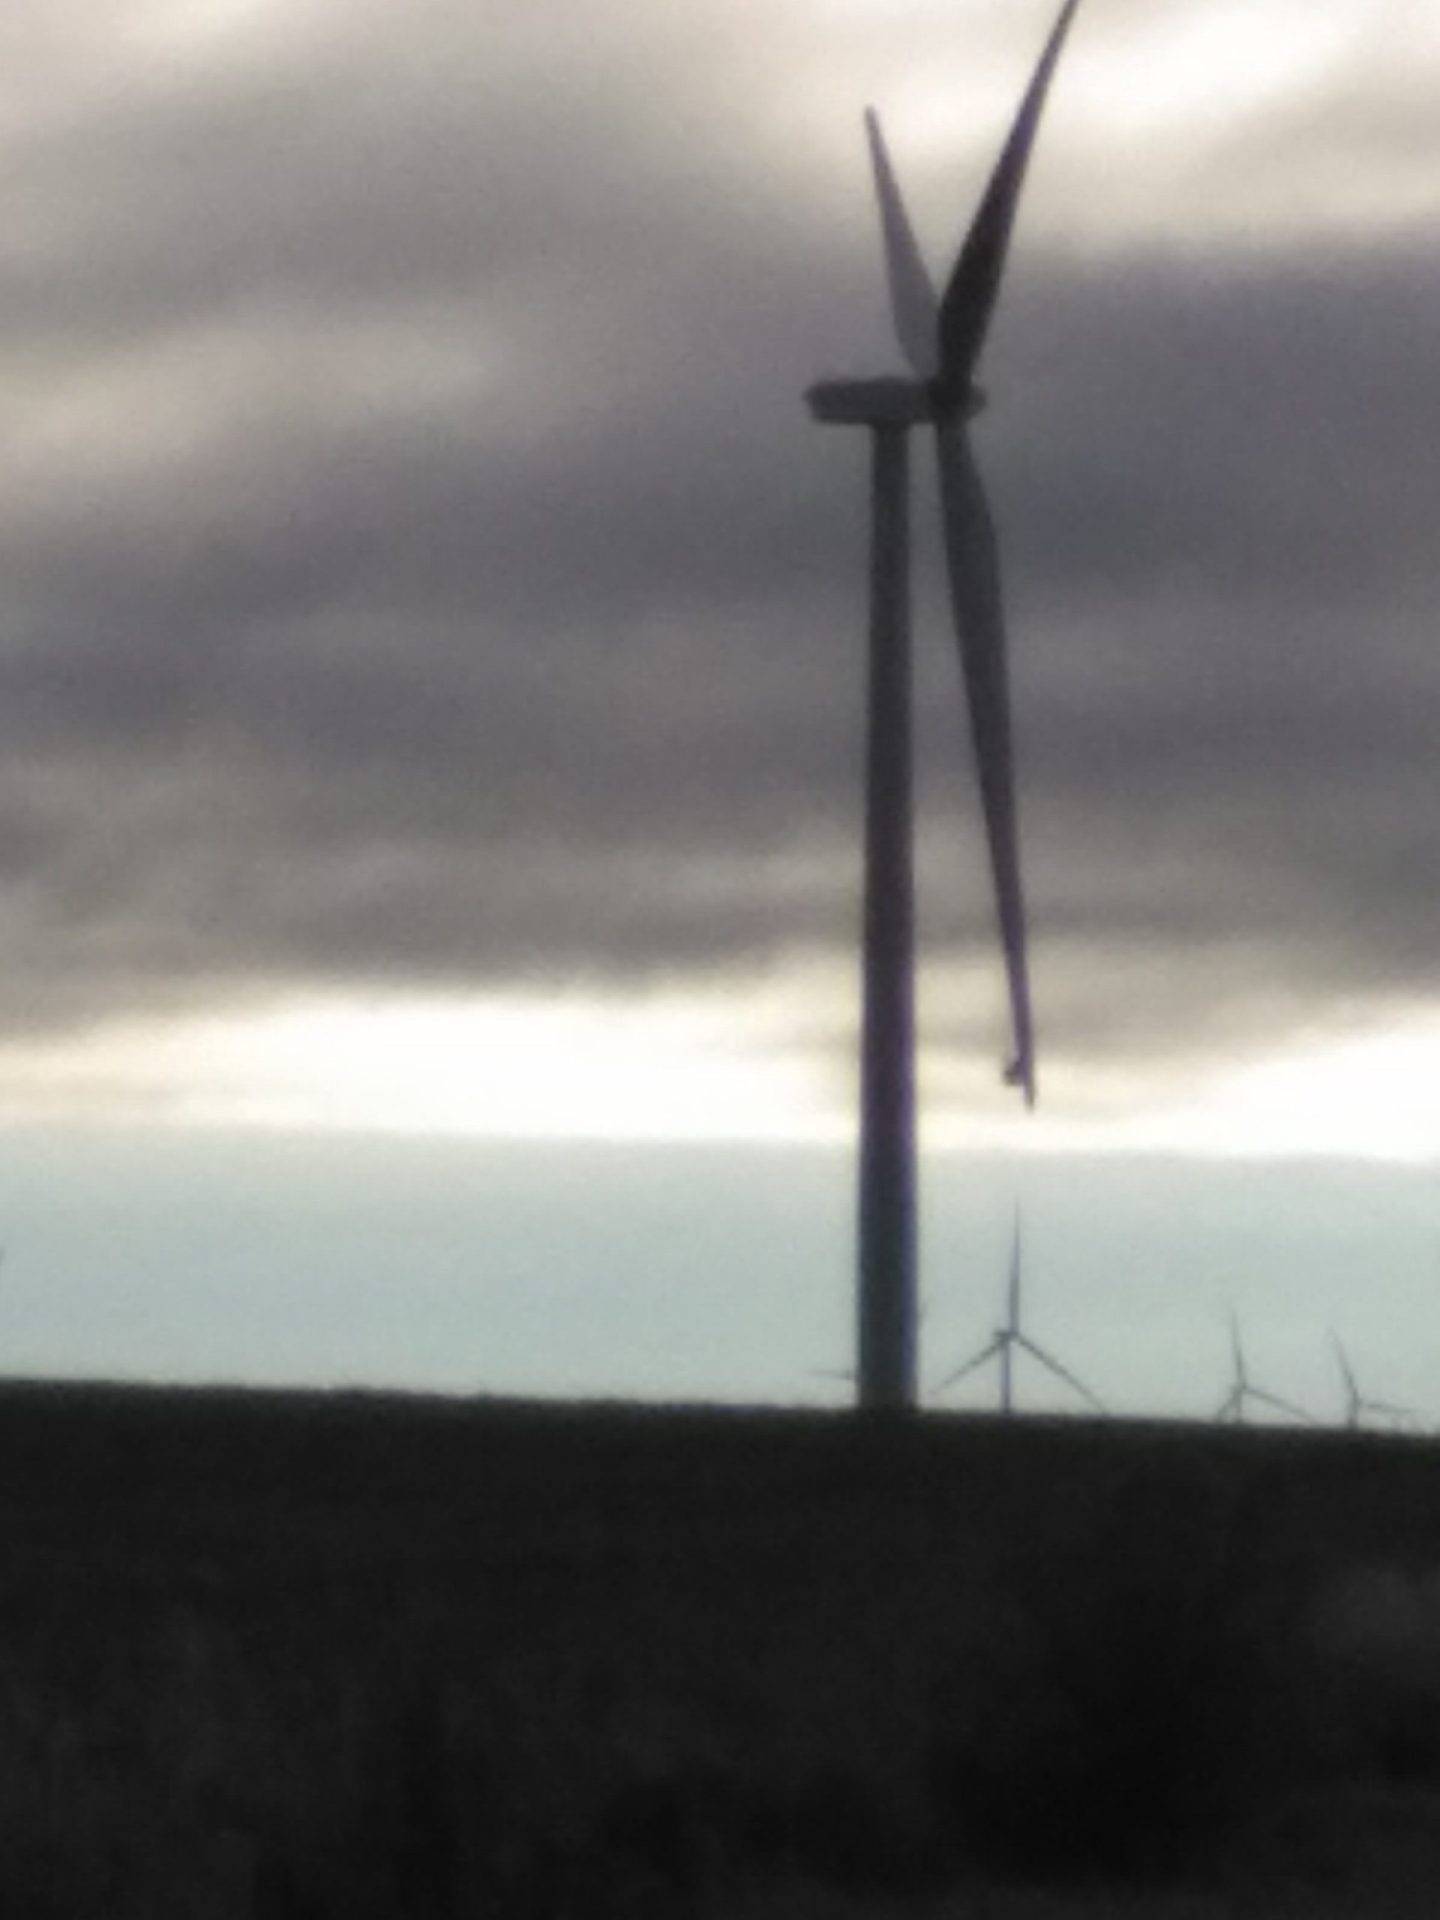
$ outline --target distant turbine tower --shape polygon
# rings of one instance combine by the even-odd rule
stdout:
[[[819,383],[806,395],[814,417],[822,423],[867,427],[871,434],[871,531],[861,1078],[857,1399],[862,1409],[909,1409],[916,1398],[913,802],[909,580],[908,430],[926,422],[936,429],[945,551],[1009,995],[1012,1035],[1005,1077],[1035,1103],[1035,1063],[1015,801],[1004,624],[994,526],[969,443],[967,424],[984,402],[973,378],[997,298],[1024,177],[1047,94],[1078,0],[1065,0],[942,297],[938,301],[907,217],[876,114],[866,113],[896,335],[915,377]]]
[[[993,1358],[998,1358],[1000,1378],[1000,1411],[1008,1416],[1013,1410],[1013,1386],[1012,1353],[1018,1347],[1029,1353],[1040,1365],[1073,1388],[1099,1412],[1107,1411],[1096,1395],[1075,1375],[1047,1353],[1024,1333],[1021,1327],[1021,1220],[1017,1209],[1014,1226],[1005,1324],[997,1330],[988,1344],[941,1379],[933,1390],[935,1396],[945,1392]]]
[[[1362,1415],[1371,1413],[1405,1422],[1412,1418],[1411,1410],[1383,1401],[1370,1399],[1361,1393],[1354,1373],[1339,1337],[1332,1328],[1331,1340],[1344,1382],[1347,1399],[1345,1423],[1347,1428],[1354,1429],[1362,1425]]]
[[[1230,1389],[1214,1417],[1219,1421],[1230,1421],[1238,1425],[1244,1423],[1247,1402],[1264,1405],[1307,1424],[1314,1424],[1313,1418],[1300,1407],[1250,1383],[1242,1345],[1238,1318],[1232,1309],[1230,1318],[1232,1357],[1234,1372]]]

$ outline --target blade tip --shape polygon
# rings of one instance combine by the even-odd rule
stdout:
[[[1036,1088],[1033,1064],[1022,1056],[1016,1056],[1007,1062],[1002,1071],[1003,1084],[1019,1088],[1022,1092],[1027,1110],[1033,1110],[1036,1099]]]

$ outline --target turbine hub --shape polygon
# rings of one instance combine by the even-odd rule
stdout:
[[[988,405],[988,396],[979,385],[970,384],[958,395],[940,378],[931,383],[933,417],[940,421],[972,420]]]

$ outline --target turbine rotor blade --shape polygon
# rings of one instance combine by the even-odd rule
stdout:
[[[1353,1397],[1358,1397],[1358,1390],[1356,1380],[1347,1356],[1338,1336],[1332,1332],[1332,1342],[1348,1393]]]
[[[1035,1360],[1082,1395],[1101,1414],[1107,1411],[1102,1402],[1077,1376],[1027,1336],[1022,1334],[1017,1336],[1017,1343],[1026,1349]]]
[[[1247,1390],[1248,1384],[1244,1356],[1242,1347],[1238,1317],[1232,1307],[1230,1316],[1232,1352],[1236,1383],[1241,1391]]]
[[[1000,1352],[1007,1342],[998,1336],[973,1357],[945,1376],[931,1388],[932,1394],[939,1394],[948,1390]]]
[[[1263,1389],[1251,1387],[1246,1389],[1250,1398],[1290,1415],[1307,1424],[1314,1424],[1313,1417],[1303,1409]]]
[[[1022,1088],[1027,1106],[1033,1106],[1036,1094],[1033,1026],[1029,985],[1026,921],[1020,870],[1004,617],[994,525],[964,424],[953,417],[936,422],[944,536],[953,613],[983,812],[1011,1012],[1011,1050],[1004,1078]]]
[[[897,339],[915,374],[924,381],[935,379],[940,367],[938,298],[917,243],[890,160],[879,118],[874,109],[866,108],[865,123],[880,214],[892,313]]]
[[[1026,171],[1053,75],[1079,0],[1066,0],[1028,87],[941,300],[939,318],[940,379],[946,395],[959,404],[968,395],[998,295]]]
[[[1021,1264],[1021,1232],[1019,1212],[1017,1208],[1013,1233],[1009,1284],[1008,1317],[1007,1325],[1011,1335],[1018,1335],[1020,1326]]]

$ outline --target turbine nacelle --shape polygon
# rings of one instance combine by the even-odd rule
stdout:
[[[883,427],[908,427],[929,423],[934,417],[934,401],[928,384],[896,376],[863,379],[822,381],[807,389],[805,397],[814,419],[823,424],[856,425]]]
[[[876,427],[907,427],[932,424],[942,418],[974,418],[986,405],[983,390],[972,386],[960,408],[932,381],[918,381],[899,376],[881,376],[872,378],[822,381],[808,389],[805,397],[814,418],[822,424],[857,425]]]

